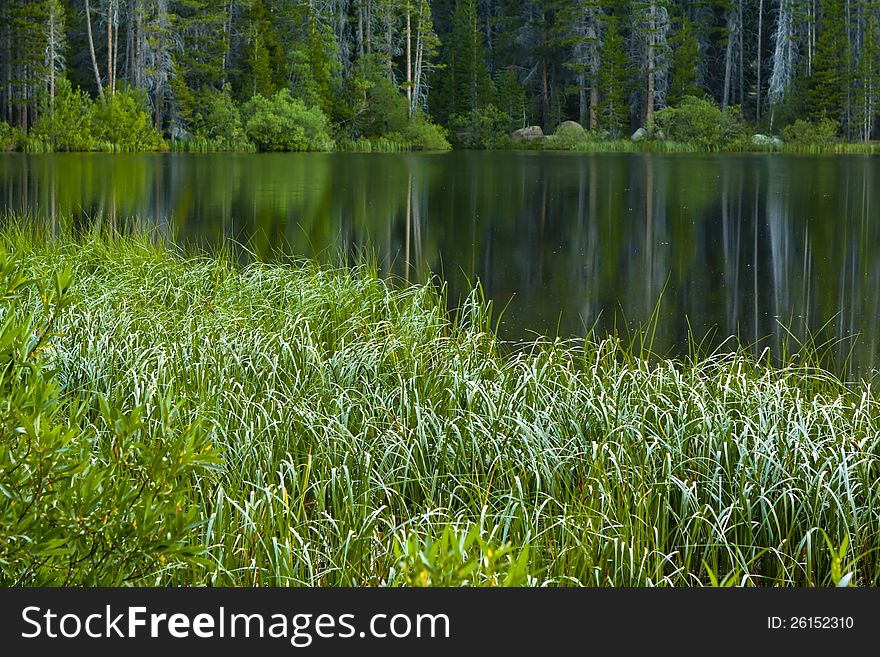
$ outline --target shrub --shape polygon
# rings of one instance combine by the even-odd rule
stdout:
[[[250,146],[242,121],[240,108],[232,97],[231,88],[227,83],[221,91],[209,90],[205,95],[204,103],[205,107],[203,113],[199,113],[196,120],[196,134],[198,138],[206,140],[213,150],[248,150]]]
[[[96,146],[93,125],[94,103],[86,92],[74,88],[66,78],[59,78],[55,98],[51,108],[45,108],[31,134],[32,138],[48,144],[55,151],[87,151],[94,150]]]
[[[4,320],[0,332],[0,464],[0,475],[0,585],[75,585],[108,586],[140,582],[182,562],[192,563],[200,550],[191,533],[199,518],[190,498],[194,476],[216,461],[197,423],[180,427],[166,398],[151,399],[151,412],[140,406],[124,412],[103,398],[68,398],[43,362],[50,351],[49,337],[63,310],[70,304],[71,268],[38,283],[27,280],[20,264],[0,249],[0,308]],[[95,414],[86,414],[89,407],[97,407]]]
[[[407,128],[410,122],[409,109],[407,99],[400,94],[394,83],[387,78],[383,65],[374,57],[366,57],[356,71],[355,79],[352,83],[352,93],[359,99],[355,102],[353,128],[354,135],[361,135],[371,139],[394,134],[402,134]]]
[[[246,136],[262,151],[324,151],[333,150],[335,145],[329,134],[329,126],[327,118],[319,108],[306,106],[301,100],[292,98],[288,90],[281,90],[269,99],[259,94],[251,99],[243,108]]]
[[[509,133],[513,128],[513,120],[509,115],[490,104],[481,110],[476,109],[464,114],[455,114],[449,117],[449,134],[451,142],[456,148],[473,149],[486,149],[503,148],[510,143]]]
[[[416,150],[447,150],[451,148],[446,136],[446,130],[430,121],[422,112],[417,112],[401,132],[388,134],[388,138],[393,141],[399,141]]]
[[[125,87],[112,94],[105,94],[105,102],[95,104],[92,114],[92,123],[96,139],[104,143],[104,149],[127,151],[155,151],[165,148],[165,144],[159,132],[153,127],[146,95],[144,91]]]
[[[16,149],[19,144],[19,136],[17,131],[6,123],[0,120],[0,152],[5,151],[11,151]]]
[[[836,121],[827,117],[815,122],[799,119],[783,129],[782,134],[784,141],[798,144],[821,145],[829,145],[835,141],[841,125]]]
[[[677,106],[665,108],[656,112],[654,116],[654,135],[659,131],[665,133],[667,139],[679,142],[693,144],[709,150],[723,147],[744,134],[744,128],[738,108],[729,108],[722,110],[709,100],[686,95]]]

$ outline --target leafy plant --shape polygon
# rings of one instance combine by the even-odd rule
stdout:
[[[509,134],[513,127],[515,121],[506,113],[491,104],[482,109],[475,109],[467,113],[452,115],[449,119],[449,134],[451,142],[456,148],[473,149],[488,149],[501,148],[509,144],[510,140]]]
[[[666,138],[674,141],[696,145],[708,150],[720,149],[744,134],[744,127],[738,109],[728,108],[721,110],[710,100],[686,95],[677,106],[664,108],[654,114],[654,136],[660,132],[665,133]]]
[[[125,86],[112,94],[106,93],[104,103],[95,103],[92,114],[92,123],[95,139],[108,145],[104,149],[136,152],[141,151],[155,151],[165,148],[164,140],[152,124],[148,101],[145,92]]]
[[[830,118],[825,117],[815,121],[808,121],[799,119],[784,128],[782,132],[783,139],[787,142],[812,145],[827,146],[835,142],[840,129],[840,123]]]
[[[517,555],[510,544],[495,546],[482,538],[479,526],[473,526],[470,530],[462,532],[451,525],[446,525],[437,537],[419,535],[415,533],[398,540],[395,546],[395,553],[399,560],[399,579],[408,586],[421,587],[478,586],[520,586],[529,582],[529,546],[523,546]]]
[[[66,395],[46,364],[61,315],[71,304],[72,268],[68,267],[43,280],[26,278],[20,265],[4,250],[0,250],[0,307],[4,324],[0,327],[0,517],[0,585],[116,585],[142,581],[184,561],[194,564],[201,550],[191,537],[200,519],[190,500],[194,476],[215,461],[204,433],[197,424],[181,425],[167,399],[159,397],[151,411],[141,405],[125,411],[101,397],[99,414],[88,415],[89,400]]]
[[[58,78],[55,100],[50,106],[45,107],[32,133],[32,137],[45,142],[55,151],[90,151],[96,148],[93,125],[94,103],[85,91],[75,89],[65,77]]]
[[[318,107],[307,107],[300,99],[292,98],[288,90],[281,90],[269,99],[257,94],[243,107],[246,135],[261,151],[322,151],[333,150],[334,144],[329,134],[329,126],[327,118]]]
[[[204,112],[198,115],[196,133],[198,138],[206,140],[210,146],[210,150],[249,150],[251,146],[246,134],[242,121],[240,109],[232,96],[231,87],[227,83],[220,92],[210,90],[206,95]]]

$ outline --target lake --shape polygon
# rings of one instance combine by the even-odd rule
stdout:
[[[242,261],[287,254],[353,262],[364,249],[375,252],[384,271],[409,280],[424,281],[433,271],[448,282],[449,298],[456,302],[478,279],[497,310],[505,309],[498,329],[505,340],[529,339],[538,334],[580,336],[592,328],[602,334],[656,322],[654,350],[669,355],[686,353],[689,333],[715,346],[734,334],[759,352],[767,346],[776,352],[810,336],[827,345],[828,364],[848,376],[870,375],[877,365],[880,316],[880,159],[869,156],[590,154],[535,152],[457,152],[441,154],[69,154],[43,155],[0,154],[0,209],[29,212],[50,223],[71,215],[78,224],[124,225],[133,216],[177,240],[208,246],[227,242]]]

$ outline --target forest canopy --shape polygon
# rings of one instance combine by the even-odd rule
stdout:
[[[427,148],[499,146],[513,130],[534,125],[549,134],[568,119],[605,138],[627,137],[639,126],[653,132],[656,113],[672,106],[679,114],[659,116],[668,126],[688,123],[687,107],[697,112],[696,122],[713,115],[708,104],[765,132],[816,141],[877,139],[880,124],[880,0],[5,0],[0,7],[0,149],[51,150],[157,150],[174,144],[214,150],[319,150],[384,144],[388,148]],[[698,135],[701,144],[727,129]]]

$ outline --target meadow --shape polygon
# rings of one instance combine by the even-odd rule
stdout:
[[[307,261],[239,265],[225,253],[206,255],[183,251],[148,233],[127,236],[67,233],[54,239],[25,221],[7,216],[0,232],[0,581],[4,585],[447,586],[819,586],[880,584],[880,399],[869,382],[846,383],[816,366],[808,347],[775,366],[738,348],[670,360],[652,355],[650,332],[628,343],[610,335],[502,346],[494,331],[497,316],[477,288],[452,311],[441,282],[410,285],[380,278],[374,265],[336,269]]]

